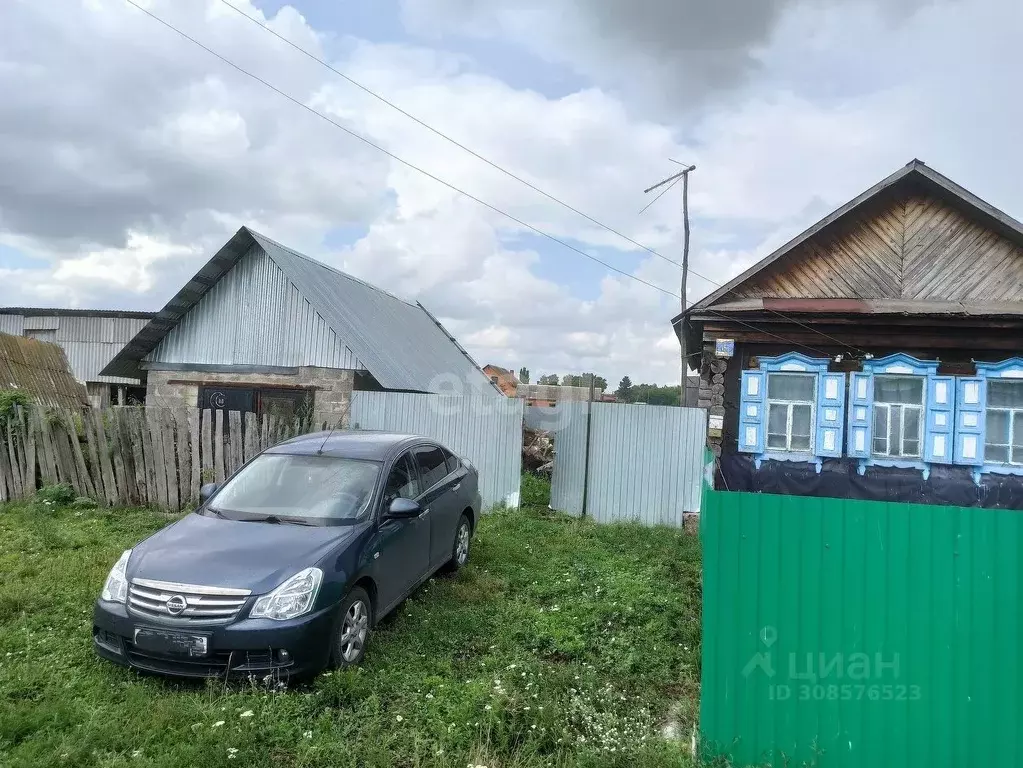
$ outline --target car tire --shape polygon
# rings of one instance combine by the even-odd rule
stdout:
[[[471,543],[472,528],[468,517],[463,513],[458,522],[452,547],[451,557],[446,566],[446,570],[453,573],[458,571],[465,565],[468,560]]]
[[[357,666],[364,659],[372,620],[372,603],[366,591],[359,586],[351,590],[342,603],[336,628],[332,637],[330,660],[332,666],[338,668]]]

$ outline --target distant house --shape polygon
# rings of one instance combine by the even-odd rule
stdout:
[[[518,384],[518,379],[512,371],[492,364],[487,364],[483,369],[484,374],[488,376],[491,382],[507,397],[515,397]]]
[[[0,332],[55,343],[63,350],[75,379],[84,384],[92,406],[101,407],[114,403],[141,402],[144,398],[144,390],[138,377],[107,376],[101,374],[102,370],[124,346],[132,338],[154,317],[154,313],[128,311],[7,307],[0,309]]]
[[[529,384],[519,384],[515,396],[526,400],[526,405],[545,406],[554,406],[559,402],[572,402],[585,401],[590,398],[590,387]],[[600,401],[603,395],[603,389],[595,388],[593,394],[594,401]]]
[[[85,388],[72,374],[63,351],[58,345],[29,338],[0,333],[0,389],[19,391],[28,395],[32,402],[46,406],[67,408],[77,410],[89,405]]]
[[[1023,508],[1023,225],[916,159],[831,214],[674,319],[675,332],[686,335],[688,349],[702,351],[699,404],[710,409],[710,445],[721,457],[719,482],[724,488],[782,493]]]
[[[308,413],[318,422],[346,419],[353,391],[371,390],[499,396],[499,392],[469,355],[425,307],[402,299],[305,256],[244,227],[232,237],[102,371],[104,375],[145,378],[148,404],[289,414]]]

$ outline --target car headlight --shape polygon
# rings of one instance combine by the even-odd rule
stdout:
[[[250,613],[250,618],[266,618],[276,620],[286,620],[295,618],[309,612],[314,605],[322,580],[322,572],[319,568],[311,567],[300,572],[291,577],[273,591],[259,598],[254,605]]]
[[[124,551],[108,575],[101,594],[101,600],[125,604],[127,598],[128,586],[126,575],[126,569],[132,550],[130,549]]]

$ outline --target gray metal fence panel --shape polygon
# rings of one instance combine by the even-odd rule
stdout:
[[[699,512],[700,507],[706,425],[706,413],[703,409],[594,403],[589,438],[590,453],[585,513],[599,522],[637,520],[647,524],[682,525],[684,512]],[[583,478],[586,473],[586,403],[557,405],[557,409],[573,409],[565,413],[555,434],[555,457],[551,507],[577,516],[583,512]]]
[[[501,503],[514,507],[519,507],[522,438],[523,400],[492,397],[449,397],[427,394],[358,391],[353,394],[350,420],[353,429],[383,430],[422,435],[438,441],[459,455],[469,459],[479,469],[481,494],[485,508]]]
[[[581,515],[583,510],[583,483],[586,448],[586,416],[589,402],[567,402],[559,404],[552,409],[543,409],[549,411],[555,411],[557,417],[553,426],[555,458],[552,477],[551,500],[550,504],[553,509],[574,515]]]
[[[703,450],[706,439],[705,410],[657,406],[629,406],[595,403],[590,438],[591,450],[588,487],[587,514],[599,522],[633,519],[648,524],[682,525],[684,512],[699,512],[703,466]]]

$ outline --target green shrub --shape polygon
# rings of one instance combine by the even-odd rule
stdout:
[[[25,407],[31,404],[31,399],[28,394],[20,390],[0,390],[0,425],[6,426],[7,422],[14,416],[15,412],[18,407]]]
[[[72,509],[93,509],[99,506],[97,501],[88,497],[77,497],[71,504]]]
[[[67,506],[73,503],[77,499],[77,494],[70,484],[63,483],[61,484],[44,486],[36,492],[36,499],[43,502],[48,502],[53,505],[62,506]]]

